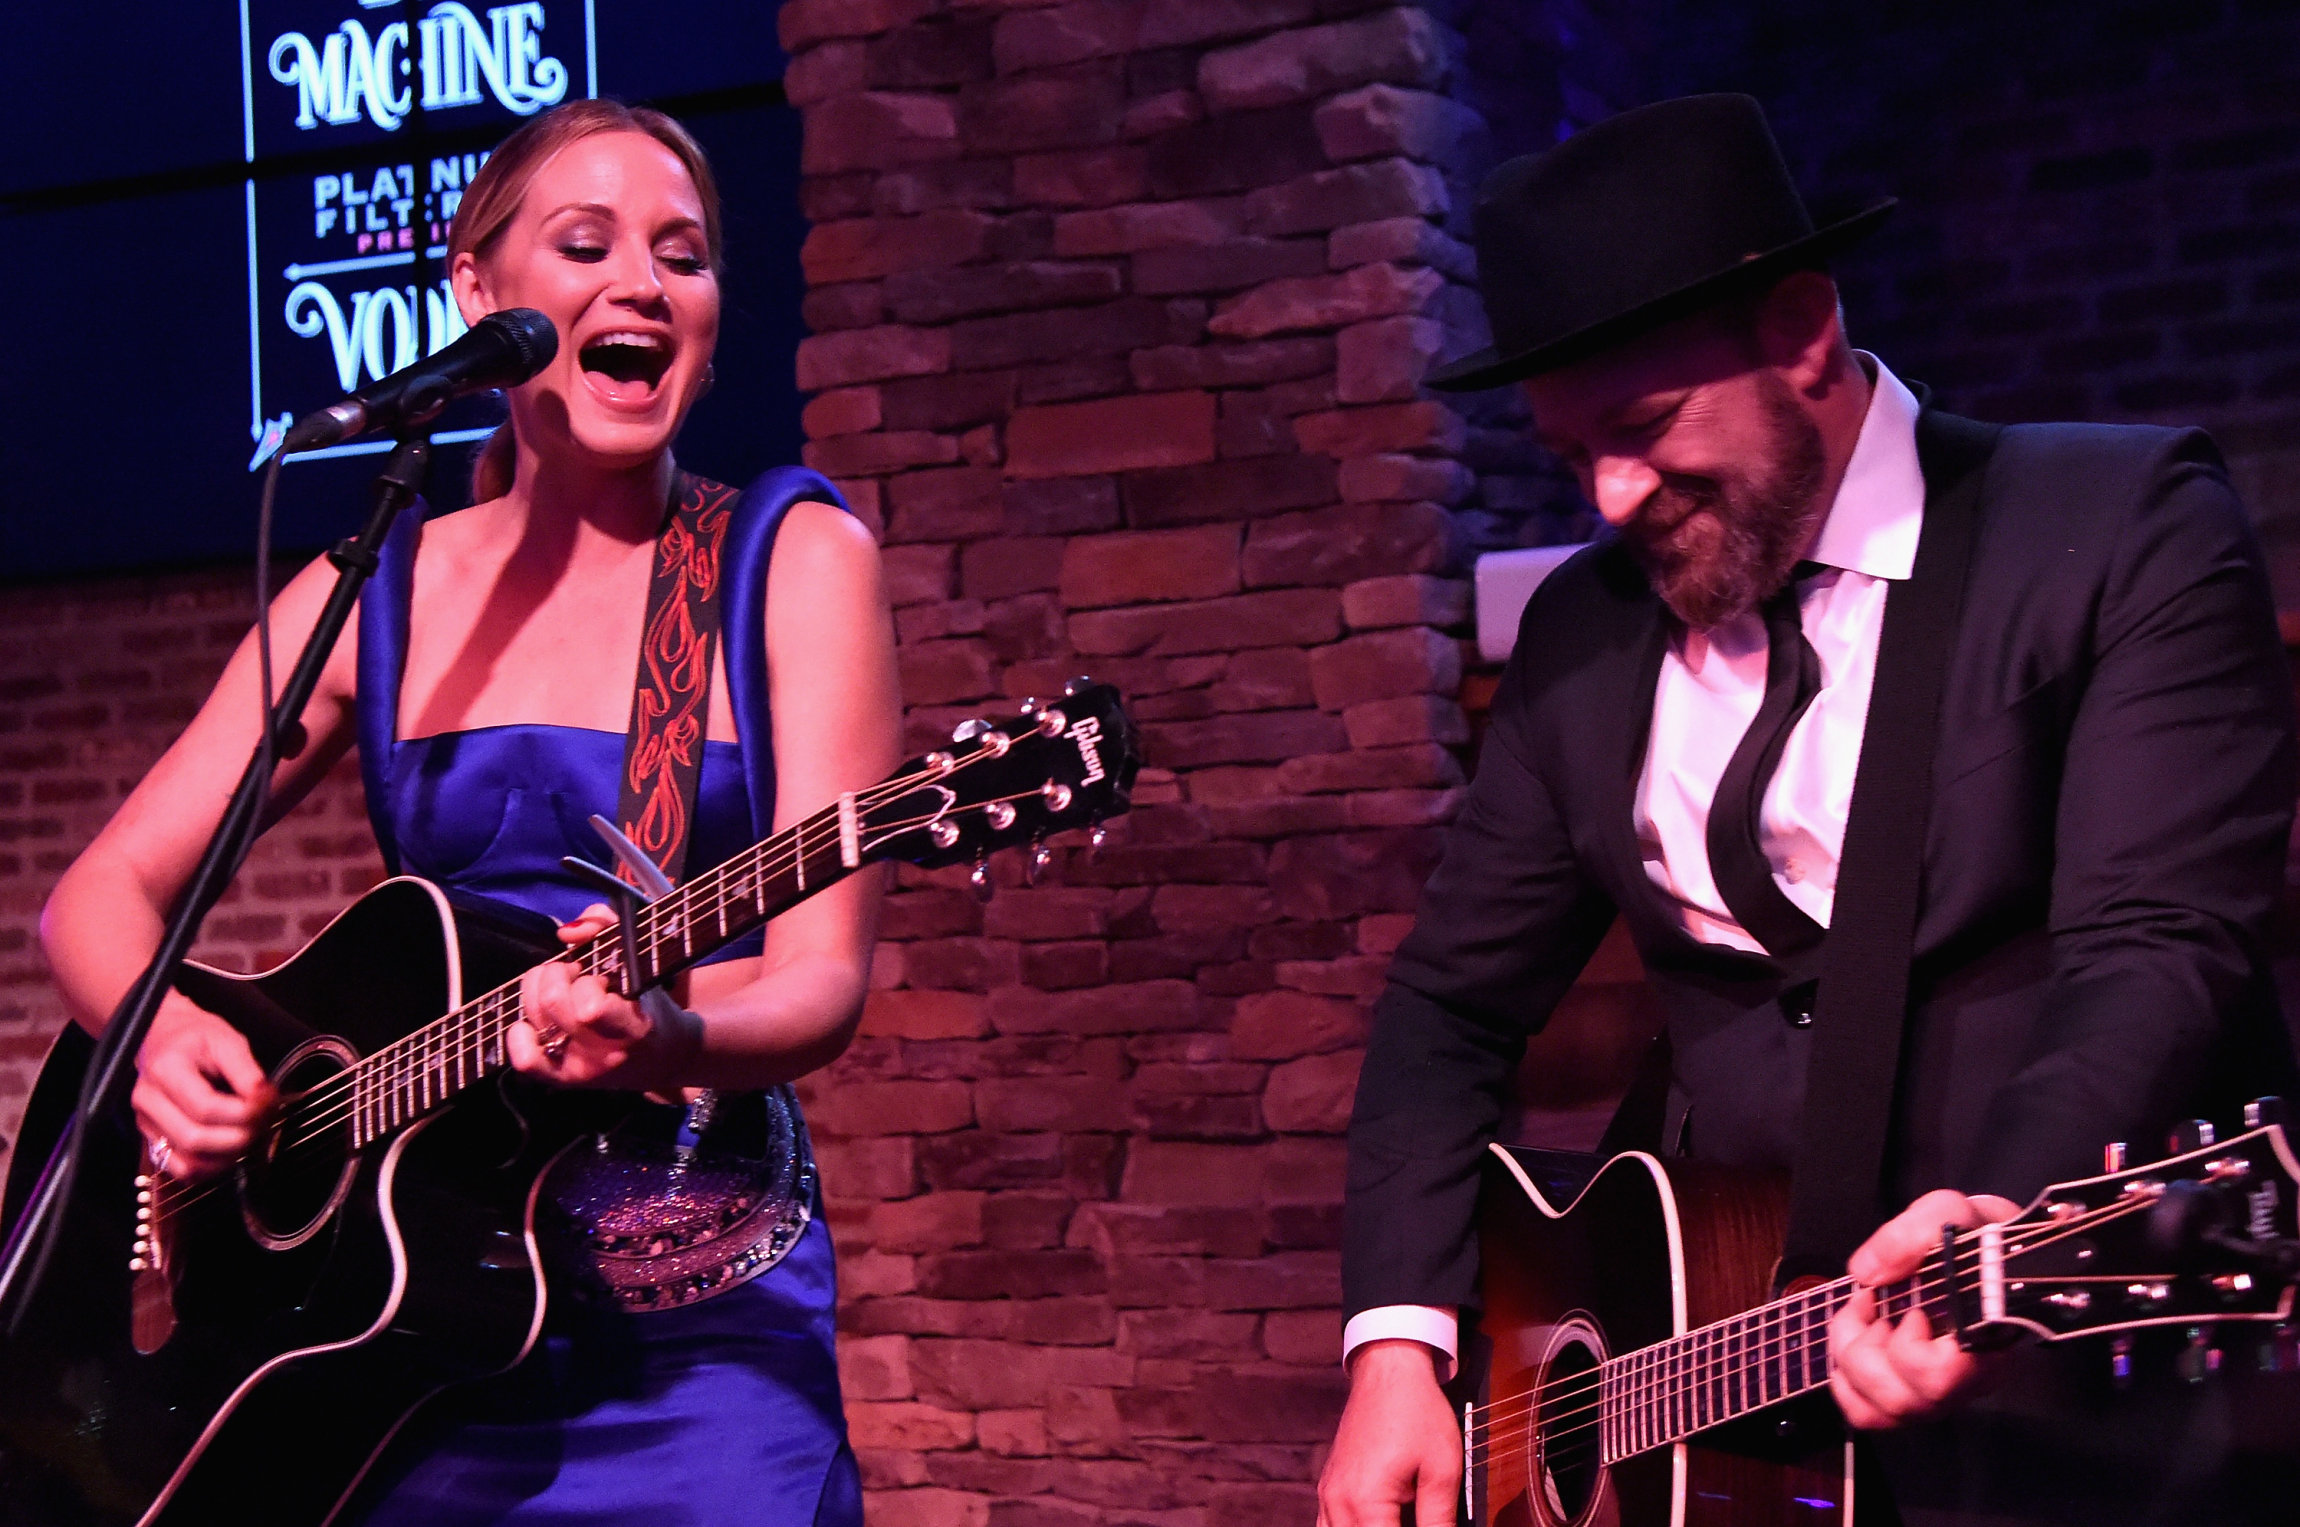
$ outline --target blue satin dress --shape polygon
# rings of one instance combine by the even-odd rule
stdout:
[[[623,1527],[860,1527],[860,1486],[846,1436],[833,1347],[835,1276],[829,1233],[818,1215],[781,1262],[743,1286],[684,1308],[631,1314],[555,1298],[539,1348],[507,1376],[461,1387],[423,1408],[378,1463],[358,1502],[366,1527]],[[564,854],[613,863],[586,819],[615,816],[625,739],[619,734],[540,724],[498,726],[404,741],[395,734],[419,516],[409,513],[397,525],[360,610],[359,732],[370,816],[390,868],[565,920],[599,898],[559,864]],[[728,534],[722,646],[742,743],[706,743],[687,865],[695,874],[767,835],[773,807],[761,609],[774,533],[792,501],[840,501],[826,480],[789,468],[763,477],[739,500]],[[758,953],[758,934],[716,957]]]

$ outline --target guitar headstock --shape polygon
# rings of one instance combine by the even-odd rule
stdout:
[[[959,725],[950,745],[907,761],[887,782],[898,794],[883,793],[862,813],[861,831],[870,852],[935,866],[976,860],[999,848],[1036,841],[1066,829],[1088,827],[1125,812],[1140,760],[1137,733],[1113,686],[1082,679],[1067,685],[1061,697],[1002,720],[971,720]]]
[[[2300,1277],[2300,1169],[2280,1124],[2269,1123],[2216,1143],[2207,1127],[2190,1136],[2193,1148],[2154,1162],[2048,1187],[2022,1214],[1988,1234],[1959,1236],[1973,1282],[1958,1279],[1959,1297],[1983,1326],[2026,1329],[2050,1341],[2150,1326],[2283,1321],[2293,1313],[2295,1279]],[[1997,1271],[1988,1270],[1990,1240],[2002,1249]]]

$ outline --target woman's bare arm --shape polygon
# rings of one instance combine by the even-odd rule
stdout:
[[[557,1061],[543,1055],[528,1024],[514,1027],[507,1042],[512,1061],[522,1069],[571,1082],[661,1091],[681,1086],[752,1087],[796,1078],[835,1059],[852,1037],[867,986],[884,872],[867,868],[783,914],[767,927],[763,959],[701,967],[692,976],[687,1000],[702,1020],[680,1031],[652,1030],[594,978],[571,980],[564,966],[547,966],[527,978],[528,1011],[570,1037]],[[826,504],[800,503],[780,529],[768,579],[766,642],[776,765],[775,830],[784,830],[847,791],[863,789],[884,777],[900,758],[900,706],[892,626],[875,542],[859,520]],[[589,935],[605,920],[570,925]]]
[[[185,888],[225,810],[258,739],[258,662],[252,634],[242,642],[196,716],[61,878],[43,910],[40,937],[58,989],[73,1017],[92,1032],[99,1031],[158,946],[168,912]],[[235,1030],[171,994],[145,1043],[135,1104],[149,1134],[166,1139],[191,1173],[215,1168],[245,1145],[247,1121],[264,1102],[263,1075]],[[310,740],[301,755],[276,767],[268,822],[292,808],[344,753],[353,736],[351,701],[355,636],[348,631],[332,656],[302,719]],[[316,561],[280,592],[272,607],[276,684],[312,628],[333,584],[333,568]]]

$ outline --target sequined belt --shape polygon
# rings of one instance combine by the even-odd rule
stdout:
[[[813,1214],[817,1182],[810,1142],[795,1094],[785,1085],[745,1093],[710,1093],[691,1105],[646,1104],[618,1127],[579,1142],[556,1162],[544,1184],[552,1268],[580,1297],[636,1311],[678,1308],[728,1291],[771,1269],[797,1242]]]

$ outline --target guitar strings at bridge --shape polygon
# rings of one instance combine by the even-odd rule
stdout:
[[[1571,1465],[1595,1445],[1600,1465],[1609,1465],[1812,1390],[1828,1382],[1827,1322],[1853,1296],[1853,1280],[1842,1278],[1630,1353],[1609,1357],[1596,1367],[1469,1410],[1468,1461],[1501,1473],[1502,1461],[1531,1464],[1525,1447],[1539,1422],[1545,1459]],[[1935,1317],[1954,1301],[1967,1263],[1981,1263],[1983,1235],[1977,1230],[1960,1235],[1952,1272],[1936,1278],[1924,1272],[1873,1291],[1886,1318],[1898,1319],[1914,1308]],[[2146,1209],[2149,1201],[2134,1199],[2005,1234],[2005,1254],[2032,1251],[2116,1218]],[[1504,1492],[1518,1484],[1514,1468],[1494,1483]]]

